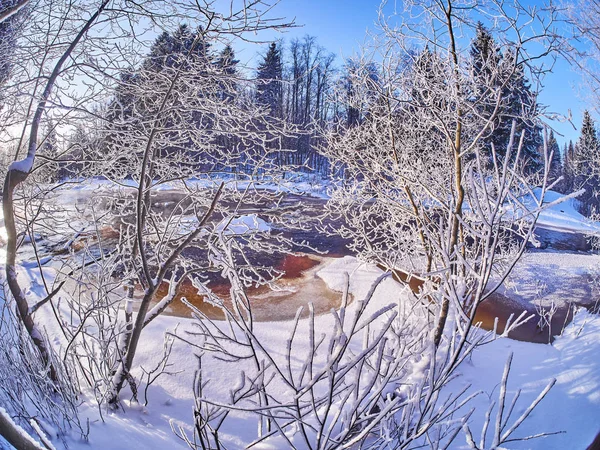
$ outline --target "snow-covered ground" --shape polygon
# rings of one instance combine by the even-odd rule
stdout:
[[[545,432],[563,432],[543,438],[509,443],[508,448],[531,449],[584,449],[600,430],[600,317],[581,310],[564,332],[552,345],[535,344],[500,338],[476,349],[470,358],[458,368],[458,377],[445,387],[442,396],[468,388],[465,395],[480,392],[465,408],[475,410],[469,420],[469,426],[477,441],[489,403],[497,399],[503,368],[510,353],[514,354],[508,385],[508,403],[519,388],[521,393],[508,424],[510,426],[551,380],[556,379],[557,383],[513,436],[521,438]],[[90,424],[89,441],[72,440],[67,443],[71,449],[105,448],[110,449],[176,449],[189,447],[172,431],[193,433],[193,381],[198,362],[191,347],[180,341],[175,341],[170,360],[169,374],[162,375],[148,390],[149,405],[145,406],[124,401],[122,410],[112,412],[103,410],[102,419],[92,399],[86,397],[80,408],[81,417]],[[592,295],[587,280],[600,261],[597,255],[568,252],[533,251],[529,253],[517,267],[503,291],[524,306],[534,296],[538,305],[547,306],[559,302],[567,303],[576,297],[583,298]],[[350,274],[350,292],[355,300],[364,298],[372,284],[382,273],[377,267],[362,263],[351,256],[327,262],[316,274],[333,290],[342,291],[346,280],[345,273]],[[146,328],[137,354],[136,367],[153,368],[161,357],[165,330],[171,330],[182,336],[193,327],[193,319],[160,316]],[[586,232],[600,230],[600,226],[583,218],[570,201],[553,206],[542,213],[540,223],[543,227],[568,232]],[[229,449],[243,448],[256,437],[256,422],[239,414],[220,435]],[[284,354],[287,336],[293,326],[293,321],[256,323],[258,333],[274,354]],[[388,305],[400,305],[409,293],[391,278],[386,278],[377,289],[368,308],[374,311]],[[213,395],[226,397],[234,384],[236,374],[216,362],[212,367],[206,367]],[[22,263],[21,280],[29,293],[41,292],[41,281],[38,269]],[[233,233],[247,229],[268,230],[270,225],[253,215],[247,215],[228,225]],[[333,329],[334,319],[330,314],[316,317],[316,328],[326,331]],[[45,305],[38,315],[48,314],[47,328],[50,333],[59,332],[51,327],[52,313]],[[468,448],[464,435],[460,434],[450,448]],[[101,182],[95,182],[81,189],[97,190],[105,188]],[[253,448],[287,448],[283,443],[270,445],[258,445]],[[307,321],[302,319],[300,328],[305,330]],[[494,418],[487,434],[493,432]],[[52,277],[52,268],[46,268],[48,275]]]
[[[600,256],[596,254],[578,252],[533,250],[524,254],[499,291],[501,293],[527,310],[531,310],[537,306],[549,308],[553,305],[561,307],[571,303],[577,305],[591,305],[594,301],[594,294],[591,282],[600,269]]]
[[[564,332],[552,345],[535,344],[507,339],[498,339],[476,350],[470,359],[459,368],[460,376],[444,388],[449,392],[469,386],[469,392],[483,392],[468,406],[476,408],[470,419],[470,427],[478,442],[485,415],[492,400],[497,404],[502,371],[509,355],[514,354],[508,383],[507,405],[520,389],[520,396],[512,417],[508,422],[509,428],[552,379],[556,379],[556,384],[524,423],[516,431],[514,437],[523,438],[541,433],[562,433],[542,438],[511,443],[505,448],[547,450],[586,449],[600,430],[600,360],[597,355],[600,350],[600,317],[581,310]],[[465,445],[460,445],[460,438],[452,448],[469,448]],[[496,408],[492,415],[493,420],[490,428],[494,429]],[[488,434],[488,446],[491,441]]]
[[[574,233],[574,232],[594,234],[595,233],[600,233],[600,224],[592,221],[588,219],[579,213],[576,208],[576,199],[570,199],[560,202],[563,195],[553,191],[548,191],[545,196],[544,204],[553,204],[542,211],[539,216],[537,223],[538,227],[559,231]]]
[[[315,175],[299,173],[290,173],[287,178],[275,180],[266,179],[254,180],[249,180],[244,177],[237,179],[234,175],[225,173],[215,178],[197,179],[190,179],[185,182],[186,186],[191,189],[215,188],[222,180],[225,184],[225,188],[242,191],[250,187],[254,190],[266,190],[281,193],[300,194],[320,198],[328,198],[328,190],[334,187],[334,183]],[[83,194],[95,191],[109,190],[114,189],[115,183],[105,179],[87,179],[76,183],[71,190],[75,193],[79,192]],[[175,182],[162,182],[152,187],[154,192],[175,191],[181,189],[181,181]],[[133,180],[123,180],[118,183],[121,187],[130,188],[137,188],[137,183]]]
[[[468,423],[477,439],[490,401],[497,398],[502,371],[509,353],[514,354],[508,385],[508,402],[518,389],[522,390],[509,426],[554,377],[558,382],[529,418],[515,431],[515,437],[525,437],[543,432],[565,432],[544,438],[512,443],[506,448],[540,449],[584,449],[600,429],[600,346],[600,317],[581,311],[553,345],[532,344],[500,338],[475,350],[471,358],[458,369],[459,376],[448,385],[442,395],[468,387],[467,394],[481,392],[466,408],[476,408]],[[149,403],[147,407],[124,401],[124,409],[116,412],[104,412],[104,422],[100,419],[96,405],[89,399],[80,408],[82,418],[90,420],[89,442],[74,441],[68,443],[71,449],[105,448],[110,449],[175,449],[188,447],[173,433],[172,428],[191,431],[193,402],[192,385],[197,362],[190,347],[181,342],[176,342],[170,359],[172,375],[163,375],[149,388]],[[346,273],[350,273],[350,291],[357,299],[364,298],[372,283],[382,272],[377,268],[360,262],[351,256],[329,262],[317,273],[331,289],[343,290]],[[152,368],[161,356],[164,330],[176,330],[180,336],[192,328],[192,319],[161,316],[147,327],[138,352],[137,366]],[[239,416],[220,435],[228,448],[242,448],[256,437],[256,423]],[[258,324],[260,335],[275,354],[282,354],[292,321]],[[370,305],[372,310],[401,301],[407,291],[389,277],[377,289]],[[226,395],[235,382],[234,374],[217,364],[207,369],[213,396]],[[331,315],[317,317],[316,328],[329,331],[333,324]],[[450,448],[468,448],[462,433]],[[281,443],[280,446],[257,446],[257,448],[288,448]],[[27,274],[35,279],[36,273]]]

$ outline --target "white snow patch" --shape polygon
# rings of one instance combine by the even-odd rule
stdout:
[[[217,231],[232,235],[238,235],[250,232],[267,232],[271,230],[269,224],[255,214],[248,215],[244,215],[232,218],[227,218],[221,221],[217,226]]]
[[[592,221],[588,219],[576,210],[576,199],[568,199],[563,202],[558,203],[551,206],[541,212],[536,225],[542,228],[558,231],[588,233],[592,234],[596,233],[600,233],[600,223]],[[556,202],[565,197],[564,195],[553,191],[548,191],[543,199],[545,204]],[[534,192],[539,196],[539,189]]]
[[[33,155],[30,155],[25,158],[21,160],[12,162],[7,169],[10,171],[19,171],[25,173],[29,173],[33,165],[34,159]]]
[[[510,449],[550,450],[585,449],[600,430],[600,360],[598,356],[600,349],[600,317],[581,309],[562,336],[557,338],[553,345],[534,344],[506,339],[499,339],[475,350],[469,363],[461,365],[458,371],[462,374],[443,389],[442,396],[471,385],[467,394],[481,390],[485,393],[477,398],[464,409],[476,408],[468,423],[478,442],[489,401],[497,401],[499,385],[503,368],[510,353],[514,355],[508,382],[507,402],[511,402],[517,391],[521,388],[521,394],[510,422],[509,427],[553,378],[557,383],[524,423],[516,431],[514,437],[524,437],[544,432],[564,431],[565,433],[538,439],[508,443]],[[467,449],[464,436],[459,436],[452,448]],[[494,425],[493,421],[489,428],[487,443],[491,442]],[[492,416],[494,422],[496,409]]]

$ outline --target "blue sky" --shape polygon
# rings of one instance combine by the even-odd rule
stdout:
[[[295,19],[295,23],[302,26],[281,33],[270,33],[261,35],[262,40],[276,39],[282,36],[286,41],[309,34],[316,37],[319,45],[337,55],[337,65],[341,64],[343,60],[359,50],[362,44],[367,41],[366,35],[367,29],[374,30],[379,0],[284,0],[273,10],[273,16]],[[540,103],[547,106],[550,112],[566,115],[571,111],[573,123],[579,129],[583,110],[588,106],[581,99],[581,92],[585,92],[581,85],[580,76],[565,61],[558,61],[552,73],[548,74],[544,80],[544,87],[539,98]],[[578,132],[571,124],[552,121],[548,123],[561,135],[556,137],[561,145],[570,139],[577,140]],[[241,61],[253,66],[257,51],[262,50],[258,47],[250,46],[240,51],[238,56]],[[531,5],[541,5],[542,1],[528,0]],[[388,7],[393,9],[394,1],[390,0]],[[398,1],[398,8],[401,8],[401,1]]]

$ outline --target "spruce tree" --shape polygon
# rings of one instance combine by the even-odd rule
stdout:
[[[548,137],[547,148],[549,158],[551,156],[549,176],[549,182],[553,182],[562,176],[563,172],[560,150],[558,143],[556,139],[552,130],[551,130]]]
[[[478,21],[476,32],[476,36],[471,45],[470,53],[474,84],[472,98],[476,114],[485,121],[489,120],[496,108],[496,91],[501,88],[500,64],[502,60],[502,56],[499,47],[490,32],[482,23]],[[492,143],[497,153],[504,154],[511,127],[502,122],[507,119],[499,115],[492,122],[482,140],[482,147],[492,156]]]
[[[272,117],[282,118],[283,113],[283,98],[282,79],[283,69],[281,57],[281,51],[279,47],[276,43],[271,43],[268,50],[259,66],[257,70],[257,83],[256,99],[259,104],[269,108]]]
[[[516,120],[516,133],[515,138],[517,143],[523,133],[525,134],[521,151],[523,157],[525,162],[525,172],[530,173],[538,171],[541,167],[543,163],[540,153],[543,144],[542,133],[542,129],[537,120],[539,113],[539,106],[537,102],[537,94],[532,92],[530,84],[525,74],[523,65],[517,64],[514,68],[506,85],[503,96],[506,100],[506,107],[503,114],[504,122],[505,126],[512,126],[512,119]],[[510,51],[505,57],[511,67],[513,67],[513,60],[516,56]]]
[[[568,145],[565,143],[564,151],[563,172],[563,176],[564,180],[562,184],[562,192],[566,194],[571,193],[574,189],[574,171],[573,167],[574,153],[574,146],[572,141],[570,140]]]
[[[533,173],[541,168],[542,158],[539,152],[542,147],[542,139],[541,128],[537,123],[539,108],[536,95],[532,90],[522,65],[515,61],[516,55],[510,50],[502,54],[492,35],[482,23],[478,23],[476,36],[471,45],[471,62],[474,82],[472,98],[474,113],[482,123],[486,123],[496,111],[496,116],[492,121],[487,132],[483,137],[481,145],[491,153],[492,144],[498,155],[504,155],[508,146],[513,120],[516,120],[516,130],[515,141],[518,142],[521,135],[525,133],[524,142],[521,154],[525,163],[525,173]],[[498,93],[501,97],[500,104],[496,105]]]
[[[235,81],[235,76],[237,72],[237,65],[239,61],[235,59],[235,54],[233,48],[228,44],[219,54],[215,62],[215,65],[219,73],[223,75],[220,79],[217,97],[222,100],[229,101],[234,100],[237,89]]]
[[[197,63],[199,62],[210,63],[210,45],[203,39],[201,27],[195,34],[191,31],[188,25],[184,24],[180,24],[178,28],[173,32],[164,31],[154,42],[144,63],[144,68],[156,71],[161,71],[166,68],[181,67],[180,65],[184,59],[190,59]]]
[[[588,110],[584,111],[580,137],[577,142],[574,158],[574,167],[577,174],[578,180],[583,180],[592,174],[593,165],[592,164],[598,151],[598,140],[594,121],[592,118]]]
[[[597,165],[599,146],[595,124],[588,110],[584,111],[580,137],[576,143],[572,162],[572,166],[574,174],[574,187],[577,189],[584,188],[586,192],[579,197],[582,212],[589,215],[595,211],[599,212],[598,191],[600,178]]]
[[[216,66],[224,73],[230,75],[235,75],[237,71],[237,65],[240,61],[235,59],[235,54],[233,49],[230,44],[228,45],[220,52],[216,62]]]

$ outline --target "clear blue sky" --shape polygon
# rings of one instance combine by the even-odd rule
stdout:
[[[379,0],[282,0],[273,11],[273,16],[284,17],[290,20],[295,18],[295,23],[301,26],[282,33],[268,33],[260,35],[262,39],[272,40],[283,37],[288,43],[292,38],[308,35],[315,36],[319,45],[337,55],[337,65],[341,64],[343,60],[359,50],[362,44],[367,41],[366,31],[375,29]],[[564,61],[558,61],[552,73],[547,75],[544,81],[544,87],[539,98],[540,103],[547,106],[550,112],[566,115],[571,111],[574,125],[579,129],[583,110],[588,106],[581,100],[580,92],[584,92],[579,75]],[[561,145],[570,139],[575,141],[580,133],[570,124],[553,121],[548,123],[561,135],[556,137]],[[239,52],[238,57],[244,63],[254,66],[256,53],[263,50],[259,47],[248,46]],[[541,5],[543,1],[527,0],[530,5]],[[400,0],[398,0],[398,9],[402,8]],[[393,8],[394,0],[387,6]]]

